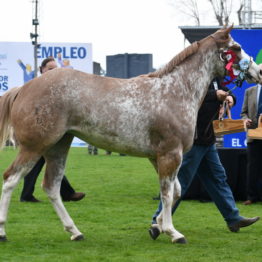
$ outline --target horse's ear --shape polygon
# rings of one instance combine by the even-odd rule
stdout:
[[[225,29],[225,34],[229,35],[231,31],[233,28],[234,24],[233,24],[227,28],[226,27],[225,25],[226,31]]]

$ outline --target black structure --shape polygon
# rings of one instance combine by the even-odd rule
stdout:
[[[208,26],[210,27],[204,26],[198,26],[200,27],[192,26],[181,26],[179,27],[182,32],[187,40],[191,43],[198,41],[206,37],[221,28],[221,26]],[[235,26],[234,28],[236,28]]]
[[[182,32],[187,40],[191,43],[195,42],[193,41],[198,41],[204,38],[213,33],[219,29],[223,27],[220,26],[181,26],[179,27]],[[251,29],[262,29],[261,25],[253,25],[252,24]],[[247,29],[240,26],[234,26],[234,29]]]
[[[129,78],[137,76],[142,74],[146,74],[155,70],[153,69],[152,64],[152,54],[130,54],[126,53],[124,54],[120,54],[109,56],[106,57],[106,76],[114,77],[119,78]]]
[[[101,68],[100,63],[94,62],[93,63],[93,74],[100,75],[101,75]]]

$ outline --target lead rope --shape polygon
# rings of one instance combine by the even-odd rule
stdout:
[[[222,106],[224,107],[224,112],[221,118],[220,115],[218,120],[221,121],[225,118],[222,117],[228,115],[229,118],[231,118],[231,112],[230,112],[228,103],[225,101],[224,101]],[[215,120],[216,115],[220,113],[219,112],[215,112],[215,113],[210,120],[210,121],[205,130],[204,134],[205,136],[209,128],[213,121],[214,120]],[[196,140],[197,138],[197,129],[196,127],[195,138]],[[207,138],[209,138],[208,136]],[[211,135],[210,136],[211,138]]]
[[[223,101],[223,105],[222,105],[224,109],[224,112],[222,116],[220,117],[219,115],[219,120],[223,120],[225,116],[229,116],[227,117],[231,119],[231,112],[227,101]]]

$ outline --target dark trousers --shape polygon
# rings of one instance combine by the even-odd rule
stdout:
[[[262,140],[253,140],[252,142],[248,143],[247,148],[247,161],[248,159],[247,166],[247,192],[248,200],[250,200],[254,202],[261,200],[262,182],[262,163],[261,165],[262,157]]]
[[[239,211],[236,205],[232,192],[227,182],[227,178],[225,170],[220,161],[218,153],[215,145],[208,146],[194,145],[193,146],[190,151],[184,154],[182,164],[179,170],[178,174],[178,178],[181,185],[181,197],[183,198],[190,185],[193,180],[193,178],[197,175],[207,191],[211,198],[214,202],[227,223],[229,226],[241,220],[243,218],[239,215]],[[152,224],[156,224],[156,219],[162,210],[162,203],[160,200],[159,206],[156,212],[153,216]],[[172,214],[175,212],[181,201],[180,198],[173,207],[172,210]]]
[[[25,176],[24,181],[23,189],[20,198],[26,200],[30,200],[33,196],[36,181],[45,163],[45,160],[42,156],[30,172]],[[75,191],[70,184],[66,177],[64,176],[62,180],[61,185],[60,193],[63,200],[69,200],[70,196],[75,193]]]
[[[98,148],[94,146],[93,146],[90,144],[88,144],[88,153],[91,154],[97,155],[98,153]]]

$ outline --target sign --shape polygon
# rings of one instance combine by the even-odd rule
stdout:
[[[261,46],[262,38],[262,29],[233,29],[231,32],[233,39],[240,44],[243,49],[249,55],[253,57],[254,61],[258,64],[262,63],[262,44]],[[224,135],[224,142],[223,147],[239,148],[246,148],[246,132],[242,132],[228,135]],[[233,92],[237,99],[237,104],[231,109],[232,119],[240,119],[241,117],[240,115],[244,98],[245,89],[255,84],[248,84],[244,82],[241,88],[234,89]],[[230,88],[234,87],[234,83],[228,86],[230,90]]]
[[[23,85],[30,80],[34,78],[34,46],[29,42],[0,42],[0,97],[7,91],[14,87]],[[38,66],[39,67],[44,59],[50,56],[54,57],[59,67],[69,67],[88,73],[93,73],[92,46],[90,43],[42,43],[37,50]],[[86,143],[78,139],[74,138],[72,145],[75,146],[86,146]],[[39,70],[37,75],[40,75]]]

